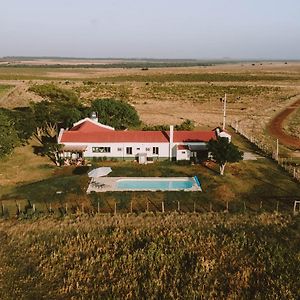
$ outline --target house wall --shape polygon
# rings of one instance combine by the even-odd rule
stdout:
[[[179,160],[189,160],[190,158],[190,151],[186,149],[187,150],[177,150],[177,154],[176,158],[177,162]]]
[[[98,158],[102,157],[124,159],[135,159],[138,153],[147,153],[147,157],[155,159],[169,159],[169,149],[170,145],[167,141],[166,143],[63,143],[66,145],[87,145],[87,148],[83,155],[86,158],[91,158],[95,157]],[[177,145],[207,145],[203,142],[199,142],[197,143],[174,143],[172,149],[172,158],[179,160],[186,159],[190,159],[190,150],[183,150],[187,153],[178,153]],[[92,149],[94,147],[110,147],[110,153],[105,153],[93,152]],[[132,155],[126,153],[126,147],[132,147]],[[159,147],[159,155],[153,153],[153,147]]]
[[[138,153],[147,153],[147,157],[151,157],[159,159],[160,158],[169,158],[169,143],[84,143],[88,147],[84,153],[84,157],[98,157],[121,158],[130,158],[134,159]],[[110,147],[110,153],[103,153],[93,152],[92,149],[94,147]],[[132,147],[132,155],[126,153],[126,147]],[[153,153],[153,147],[159,147],[159,155]],[[63,143],[66,145],[82,145],[83,143]]]

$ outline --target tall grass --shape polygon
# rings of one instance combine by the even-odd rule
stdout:
[[[7,299],[235,299],[297,299],[300,286],[298,274],[300,274],[299,253],[299,217],[275,214],[245,215],[208,214],[202,215],[195,214],[148,215],[117,217],[98,216],[90,217],[78,214],[71,218],[56,220],[50,218],[37,221],[16,223],[12,221],[0,222],[0,238],[1,242],[0,255],[1,266],[0,279],[0,299]]]

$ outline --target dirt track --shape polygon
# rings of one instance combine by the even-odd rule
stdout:
[[[284,110],[277,115],[270,123],[268,127],[268,129],[271,134],[279,139],[279,142],[287,146],[294,147],[292,148],[300,149],[300,139],[296,137],[291,136],[285,133],[283,129],[283,124],[286,119],[293,112],[298,108],[300,107],[300,99],[298,99],[298,100],[289,106]]]

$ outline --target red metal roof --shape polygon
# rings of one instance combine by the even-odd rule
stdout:
[[[148,142],[150,143],[155,142],[160,143],[164,142],[168,142],[168,139],[164,133],[160,131],[115,131],[91,133],[85,133],[73,131],[66,131],[62,134],[61,143],[70,142],[81,142],[88,143],[86,142],[94,143],[98,142],[107,143],[130,142],[134,143],[135,142]]]
[[[207,142],[211,139],[215,139],[216,137],[215,132],[213,131],[174,131],[174,137],[173,139],[174,143],[183,142],[187,143],[188,142]]]
[[[80,124],[71,128],[70,131],[85,132],[108,132],[112,131],[111,129],[100,126],[102,125],[97,125],[93,123],[88,121],[85,121]]]
[[[63,143],[71,142],[76,143],[111,143],[126,142],[137,143],[141,142],[156,143],[169,143],[169,132],[161,131],[129,131],[117,131],[105,128],[88,121],[84,121],[84,122],[70,129],[63,132],[60,142]],[[201,142],[207,142],[211,139],[215,139],[216,137],[214,131],[174,131],[173,142],[176,143]]]
[[[178,145],[177,148],[179,150],[188,150],[189,149],[187,145]]]
[[[89,132],[82,132],[70,130],[64,132],[61,139],[61,143],[70,142],[76,142],[93,143],[100,142],[104,143],[131,142],[147,142],[151,143],[156,142],[158,143],[169,142],[169,136],[167,132],[159,131],[115,131]],[[207,142],[211,139],[215,138],[215,132],[197,131],[174,131],[174,143],[203,142]]]

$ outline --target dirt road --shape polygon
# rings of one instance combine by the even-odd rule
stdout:
[[[298,99],[298,100],[289,106],[277,115],[269,124],[268,129],[271,134],[279,139],[279,142],[287,146],[292,147],[298,149],[300,149],[300,139],[296,137],[291,136],[285,133],[283,129],[283,124],[287,117],[288,118],[290,114],[300,107],[300,99]]]

